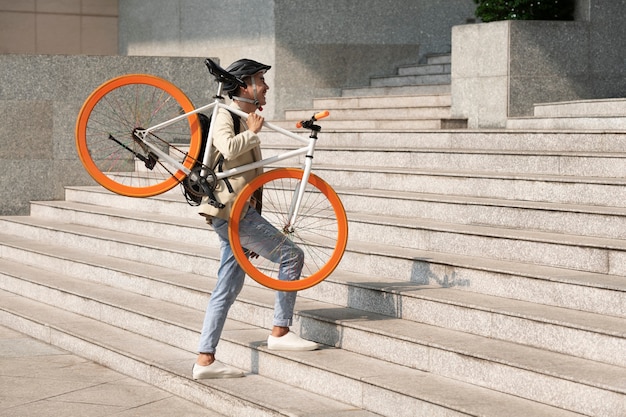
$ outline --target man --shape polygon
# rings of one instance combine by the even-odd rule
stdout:
[[[215,351],[230,307],[243,287],[245,275],[233,255],[228,238],[228,221],[231,206],[239,192],[250,181],[262,173],[262,169],[257,169],[220,181],[215,191],[216,199],[226,207],[221,209],[209,204],[206,196],[200,207],[200,214],[204,216],[219,236],[221,248],[221,257],[217,283],[209,302],[206,312],[199,344],[199,354],[192,370],[194,379],[241,377],[243,373],[215,360]],[[261,129],[265,119],[255,112],[266,104],[266,94],[269,88],[265,81],[264,75],[271,67],[249,59],[241,59],[230,65],[226,70],[245,82],[245,87],[224,85],[224,89],[233,100],[232,107],[237,108],[248,114],[247,120],[241,120],[224,109],[220,109],[214,122],[213,146],[211,160],[212,167],[221,159],[221,167],[225,170],[261,159],[260,140],[257,134]],[[276,292],[273,327],[268,339],[268,348],[272,350],[313,350],[318,348],[318,344],[303,339],[289,331],[296,299],[296,292]],[[250,207],[240,223],[240,235],[246,235],[247,240],[256,238],[261,246],[255,246],[255,253],[250,255],[269,257],[276,245],[267,239],[267,235],[275,235],[276,229],[261,217],[258,211],[259,207]],[[304,253],[296,246],[286,252],[280,263],[279,279],[298,280],[303,266]],[[258,200],[254,206],[261,206]]]

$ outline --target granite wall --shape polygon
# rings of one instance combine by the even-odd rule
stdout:
[[[0,165],[4,169],[0,179],[0,215],[23,215],[29,213],[29,200],[56,200],[64,198],[64,186],[94,184],[84,170],[75,150],[74,128],[77,116],[83,102],[98,85],[115,76],[127,73],[141,73],[148,72],[171,80],[185,91],[194,104],[203,101],[208,101],[213,93],[214,84],[200,58],[137,57],[106,56],[22,55],[0,55],[0,112],[3,116],[3,122],[0,126]]]

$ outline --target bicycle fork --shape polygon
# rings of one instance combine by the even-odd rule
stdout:
[[[293,233],[300,208],[302,204],[307,185],[309,180],[312,168],[313,155],[317,138],[317,132],[312,132],[310,139],[309,149],[306,154],[304,164],[302,177],[300,181],[296,186],[293,195],[289,211],[288,222],[283,228],[283,233]]]

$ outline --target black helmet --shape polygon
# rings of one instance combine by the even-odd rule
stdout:
[[[233,75],[242,81],[244,77],[252,76],[261,71],[267,71],[272,67],[253,60],[247,59],[241,59],[234,62],[225,69],[229,73]],[[223,87],[224,91],[228,92],[232,92],[236,89],[238,85],[234,83],[224,83]]]

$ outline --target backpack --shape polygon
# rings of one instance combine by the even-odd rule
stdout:
[[[189,174],[182,182],[183,193],[189,205],[194,206],[199,206],[204,195],[208,195],[210,199],[210,204],[219,204],[210,190],[204,190],[200,183],[191,179]],[[206,148],[211,121],[211,117],[201,113],[197,113],[200,122],[201,134],[201,144],[199,153],[197,159],[190,170],[199,172],[203,166],[202,161]],[[239,116],[229,111],[233,119],[234,125],[234,134],[238,135],[241,129]],[[224,157],[220,153],[218,159],[214,167],[212,167],[213,173],[217,168],[221,173]],[[224,180],[230,191],[232,189],[228,180]]]

